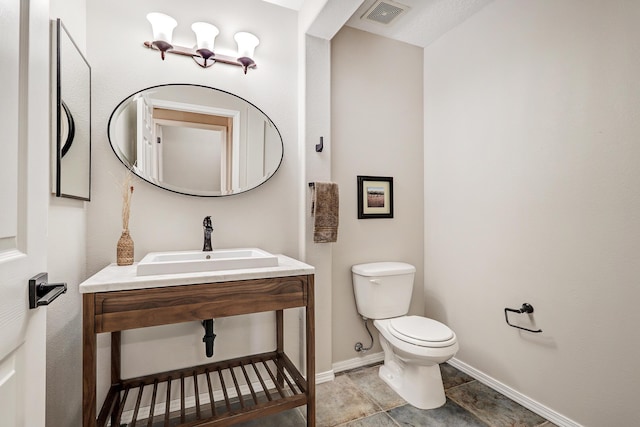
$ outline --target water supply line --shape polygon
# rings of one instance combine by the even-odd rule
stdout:
[[[372,349],[374,343],[374,339],[373,336],[370,331],[368,325],[368,321],[369,319],[363,316],[362,317],[365,328],[370,338],[371,342],[369,346],[365,348],[361,342],[357,342],[355,345],[355,351],[358,352],[364,352],[368,351]]]

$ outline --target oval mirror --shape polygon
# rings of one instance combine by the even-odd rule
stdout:
[[[262,184],[275,174],[283,159],[283,143],[280,133],[269,117],[253,104],[231,93],[205,86],[185,84],[169,84],[146,88],[137,92],[122,101],[111,114],[108,127],[108,135],[112,149],[121,162],[141,178],[159,187],[178,193],[197,196],[225,196],[245,192]]]

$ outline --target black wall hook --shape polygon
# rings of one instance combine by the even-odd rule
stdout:
[[[510,326],[516,328],[530,332],[535,333],[541,333],[542,331],[541,329],[535,330],[530,329],[518,326],[510,323],[508,316],[508,312],[512,312],[520,314],[525,313],[530,314],[534,312],[533,306],[527,303],[523,303],[521,308],[519,309],[505,308],[504,310],[506,323]]]
[[[321,135],[320,139],[320,143],[315,145],[315,151],[318,152],[322,152],[323,150],[324,145],[323,142],[323,138]]]

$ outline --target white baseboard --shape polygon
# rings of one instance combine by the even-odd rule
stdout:
[[[582,425],[566,417],[502,383],[465,363],[455,358],[451,358],[447,363],[472,377],[482,383],[495,390],[526,408],[550,421],[560,427],[583,427]]]
[[[358,357],[335,363],[332,365],[333,371],[336,373],[369,365],[373,364],[378,363],[384,360],[384,352],[380,352],[378,353],[374,353]]]
[[[315,377],[316,381],[316,384],[333,381],[335,379],[335,375],[333,370],[332,370],[324,372],[318,373],[317,373]]]

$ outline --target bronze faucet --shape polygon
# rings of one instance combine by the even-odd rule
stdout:
[[[203,251],[212,251],[211,237],[211,233],[213,229],[211,218],[210,216],[206,216],[203,221],[204,235],[204,242]]]

